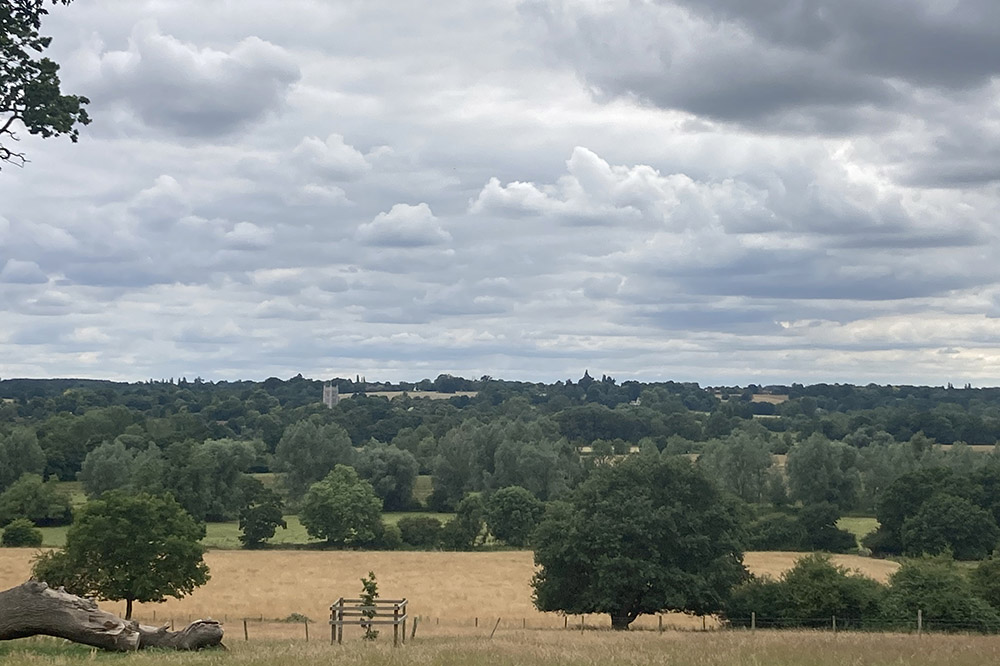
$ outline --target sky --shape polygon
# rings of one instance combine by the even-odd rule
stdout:
[[[375,0],[79,0],[53,9],[43,25],[67,93],[87,95],[92,119],[77,143],[20,135],[30,164],[0,169],[0,377],[252,379],[365,375],[369,380],[416,380],[442,373],[547,382],[593,374],[628,379],[695,381],[708,385],[832,382],[991,386],[1000,384],[1000,4],[993,0],[490,0],[430,3]]]

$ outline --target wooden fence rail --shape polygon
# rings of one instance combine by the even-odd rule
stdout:
[[[347,624],[360,626],[383,625],[393,625],[393,645],[398,646],[406,643],[407,599],[392,600],[378,599],[371,603],[366,605],[364,600],[357,598],[345,598],[341,597],[330,606],[331,643],[341,644],[343,637],[343,626]],[[402,626],[402,634],[399,633]]]

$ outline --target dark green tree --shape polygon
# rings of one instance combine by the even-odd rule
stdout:
[[[35,432],[31,428],[19,427],[6,436],[0,434],[0,492],[8,488],[25,473],[42,474],[45,466],[45,454],[40,446]]]
[[[455,517],[443,526],[441,533],[441,543],[444,548],[452,550],[470,550],[479,544],[483,536],[485,525],[484,517],[485,513],[485,506],[481,497],[477,492],[468,495],[459,502]]]
[[[819,434],[815,434],[791,449],[788,455],[786,464],[789,491],[792,498],[807,504],[830,502],[842,509],[852,508],[857,502],[860,485],[860,475],[857,465],[858,451],[840,442],[834,442]]]
[[[676,611],[706,614],[723,610],[731,588],[748,576],[742,562],[742,531],[738,509],[687,460],[680,458],[652,461],[633,456],[611,466],[597,468],[572,495],[568,503],[555,503],[535,533],[535,561],[540,568],[533,580],[535,606],[540,610],[573,613],[610,613],[613,629],[626,629],[640,614]]]
[[[86,97],[62,94],[58,75],[59,65],[47,57],[38,57],[50,46],[51,38],[39,34],[42,19],[48,12],[42,0],[6,0],[0,4],[0,140],[17,141],[16,131],[22,127],[32,134],[46,138],[65,134],[75,143],[78,139],[77,125],[86,125],[91,121],[83,106],[90,102]],[[15,150],[7,141],[0,143],[0,161],[21,165],[27,161],[23,153]],[[57,0],[67,5],[70,0]]]
[[[925,627],[936,627],[954,631],[963,630],[997,631],[1000,627],[1000,614],[974,592],[968,579],[957,567],[954,561],[946,557],[927,557],[902,562],[902,566],[891,575],[889,581],[890,588],[886,606],[887,617],[900,623],[910,623],[918,608],[922,611]]]
[[[486,504],[485,519],[489,530],[498,539],[511,546],[520,547],[528,545],[530,537],[541,520],[545,509],[544,504],[528,490],[518,486],[510,486],[496,491],[489,499]]]
[[[38,526],[52,526],[69,524],[72,520],[71,500],[68,494],[59,488],[55,481],[44,482],[40,476],[35,474],[25,474],[0,495],[0,527],[18,518],[28,519]]]
[[[131,483],[135,454],[134,450],[127,449],[121,441],[116,440],[112,442],[105,442],[88,453],[83,462],[82,468],[77,477],[81,482],[88,497],[93,498],[98,496],[107,491],[127,487]]]
[[[976,595],[986,601],[996,611],[1000,612],[1000,553],[994,551],[990,557],[982,561],[969,574],[969,579],[973,590]]]
[[[723,440],[715,440],[707,444],[704,452],[698,459],[698,465],[723,488],[728,490],[747,502],[757,503],[763,501],[769,477],[768,473],[773,463],[771,451],[769,443],[761,437],[757,437],[745,432],[737,431]]]
[[[52,585],[63,585],[72,593],[83,596],[95,596],[101,599],[126,601],[126,619],[130,619],[134,602],[163,602],[167,596],[180,598],[206,582],[210,576],[202,557],[204,550],[199,540],[205,536],[204,526],[196,521],[169,495],[130,494],[123,491],[111,491],[83,506],[67,534],[65,548],[61,551],[50,551],[41,555],[34,563],[33,576]]]
[[[273,490],[265,487],[258,480],[250,478],[253,488],[244,492],[247,501],[240,510],[239,518],[240,540],[244,547],[250,549],[260,548],[269,539],[273,537],[278,527],[286,529],[287,524],[283,517],[283,502],[280,495]]]
[[[0,545],[7,547],[38,547],[42,545],[43,541],[43,536],[40,530],[37,529],[31,521],[24,518],[20,518],[11,522],[3,529],[3,533],[0,537]]]
[[[300,498],[312,484],[326,477],[338,464],[353,466],[355,452],[349,435],[343,427],[337,424],[330,424],[321,426],[310,420],[303,420],[288,426],[276,448],[275,455],[275,463],[277,470],[285,473],[284,482],[292,498]]]
[[[368,482],[361,479],[353,468],[338,464],[323,480],[313,484],[303,498],[300,513],[301,522],[311,536],[321,539],[334,546],[358,546],[372,543],[382,533],[381,524],[382,503]]]
[[[356,454],[354,466],[359,475],[370,483],[378,496],[383,500],[384,511],[400,511],[414,508],[413,492],[418,470],[417,460],[411,453],[401,450],[394,446],[372,441]]]
[[[915,514],[904,521],[901,531],[902,544],[906,555],[917,556],[924,554],[934,555],[950,551],[957,560],[976,560],[984,558],[996,548],[1000,539],[1000,531],[992,514],[966,499],[942,492],[934,495],[920,505]]]
[[[441,520],[431,516],[407,516],[400,519],[397,524],[400,531],[402,541],[411,546],[422,548],[434,547],[439,543],[442,526]]]

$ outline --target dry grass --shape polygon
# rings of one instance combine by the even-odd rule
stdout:
[[[188,597],[159,604],[136,604],[135,616],[152,621],[177,620],[209,616],[232,622],[240,618],[282,619],[296,612],[317,621],[326,621],[329,604],[339,596],[356,596],[360,590],[360,579],[372,570],[376,573],[382,598],[410,598],[412,612],[435,626],[464,632],[476,628],[474,618],[478,617],[480,628],[500,617],[512,627],[561,628],[564,620],[556,614],[539,612],[532,607],[530,583],[534,568],[531,552],[521,551],[479,553],[315,551],[215,551],[210,551],[204,556],[211,571],[211,580]],[[0,590],[22,583],[29,575],[33,549],[0,549]],[[803,553],[770,552],[746,554],[747,567],[755,573],[776,576],[791,567]],[[883,581],[898,565],[893,562],[836,554],[833,561]],[[664,619],[668,627],[701,629],[702,619],[673,613]],[[587,626],[602,627],[609,623],[607,616],[587,616]],[[657,617],[642,617],[635,625],[643,629],[657,627]],[[302,634],[302,626],[279,626],[269,632]],[[124,613],[124,604],[107,602],[102,605],[112,612]],[[571,618],[570,623],[578,625],[580,618]]]

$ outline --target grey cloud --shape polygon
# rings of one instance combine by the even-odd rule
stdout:
[[[147,21],[138,23],[131,34],[128,51],[110,51],[99,54],[99,99],[120,99],[133,108],[145,123],[187,136],[208,137],[233,132],[281,108],[289,89],[300,77],[299,68],[286,50],[253,36],[247,37],[227,51],[201,47],[161,33],[155,23]]]
[[[0,271],[0,282],[26,284],[43,284],[48,282],[48,277],[34,261],[23,261],[15,259],[9,259]]]

